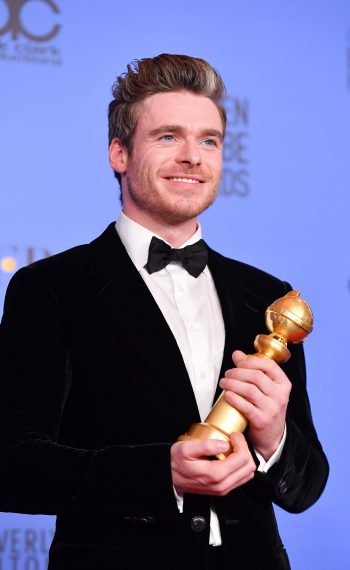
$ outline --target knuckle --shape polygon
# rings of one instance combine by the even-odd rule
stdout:
[[[181,444],[177,447],[176,452],[176,454],[180,460],[184,460],[187,458],[188,454],[188,450],[186,445],[185,444],[181,445]]]
[[[266,429],[269,425],[269,423],[267,419],[264,418],[260,420],[260,422],[259,426],[261,430],[266,430]]]
[[[226,496],[229,491],[229,489],[226,484],[222,483],[216,487],[216,491],[219,496]]]
[[[222,485],[222,475],[216,472],[215,473],[211,475],[211,483],[219,487]]]
[[[273,359],[269,358],[271,359],[266,359],[266,369],[270,371],[271,370],[275,368],[276,363]]]
[[[180,458],[183,452],[183,446],[178,442],[174,444],[173,444],[171,452],[172,452],[172,456],[175,458]]]
[[[223,387],[225,391],[229,391],[228,392],[232,391],[233,381],[229,379],[224,379],[226,380],[222,383],[221,387]]]
[[[283,396],[281,399],[281,405],[284,410],[287,407],[289,400],[288,396]]]
[[[263,420],[261,414],[253,408],[250,413],[249,416],[249,418],[250,424],[256,428],[260,428]]]
[[[250,459],[250,464],[249,466],[251,470],[251,474],[254,475],[254,473],[257,469],[257,466],[252,457]]]
[[[255,399],[259,394],[259,390],[256,386],[252,384],[248,384],[247,387],[247,395],[249,399]]]
[[[264,371],[260,370],[258,370],[256,376],[257,376],[257,380],[260,382],[262,382],[266,377],[266,373]]]

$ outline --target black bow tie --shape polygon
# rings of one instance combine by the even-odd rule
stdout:
[[[145,267],[150,274],[160,270],[167,266],[172,261],[178,261],[182,263],[183,267],[187,270],[189,274],[197,278],[204,269],[207,264],[208,255],[207,251],[207,247],[205,243],[202,239],[192,245],[179,249],[172,248],[163,241],[153,236],[150,244],[148,261]]]

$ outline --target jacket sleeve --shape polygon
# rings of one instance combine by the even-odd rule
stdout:
[[[327,481],[329,470],[329,465],[316,432],[313,422],[306,384],[306,372],[303,346],[299,345],[288,345],[292,356],[282,367],[290,380],[292,385],[286,420],[287,430],[287,436],[280,459],[265,473],[257,473],[255,485],[258,492],[261,496],[266,495],[276,504],[286,511],[297,513],[304,511],[315,503],[322,493]],[[286,283],[286,291],[292,290],[290,286]]]
[[[69,343],[63,313],[54,291],[41,272],[34,267],[28,267],[19,271],[13,278],[8,288],[0,331],[0,368],[1,372],[0,425],[0,510],[14,512],[52,514],[65,513],[110,513],[114,515],[133,512],[158,512],[160,516],[178,516],[178,511],[173,491],[170,464],[170,444],[128,445],[113,445],[97,450],[68,447],[57,443],[64,406],[68,395],[70,382],[69,367]]]

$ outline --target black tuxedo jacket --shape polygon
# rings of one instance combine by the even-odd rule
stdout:
[[[291,512],[302,512],[318,499],[326,482],[328,466],[313,425],[306,391],[303,352],[300,346],[292,347],[292,357],[284,367],[293,385],[288,411],[286,443],[280,461],[265,475],[258,473],[252,481],[221,498],[186,494],[183,514],[179,514],[173,490],[170,466],[170,445],[194,423],[200,420],[192,388],[177,344],[160,310],[125,250],[112,224],[95,241],[33,264],[19,271],[14,277],[8,289],[0,335],[1,394],[0,403],[0,510],[13,512],[57,514],[56,532],[50,554],[50,570],[109,570],[149,568],[168,570],[204,570],[209,534],[209,510],[212,503],[218,513],[227,569],[238,570],[273,570],[290,568],[277,528],[271,502]],[[265,331],[264,315],[267,305],[288,291],[288,285],[257,269],[229,259],[209,249],[209,264],[221,303],[226,332],[222,372],[232,367],[231,353],[235,348],[252,353],[255,335]]]

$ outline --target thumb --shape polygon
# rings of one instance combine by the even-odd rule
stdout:
[[[247,448],[247,443],[243,433],[234,432],[230,434],[230,439],[233,451],[233,453],[236,453],[243,450]]]
[[[243,352],[239,350],[235,350],[232,354],[232,359],[236,367],[239,367],[239,363],[247,358],[247,355]]]

